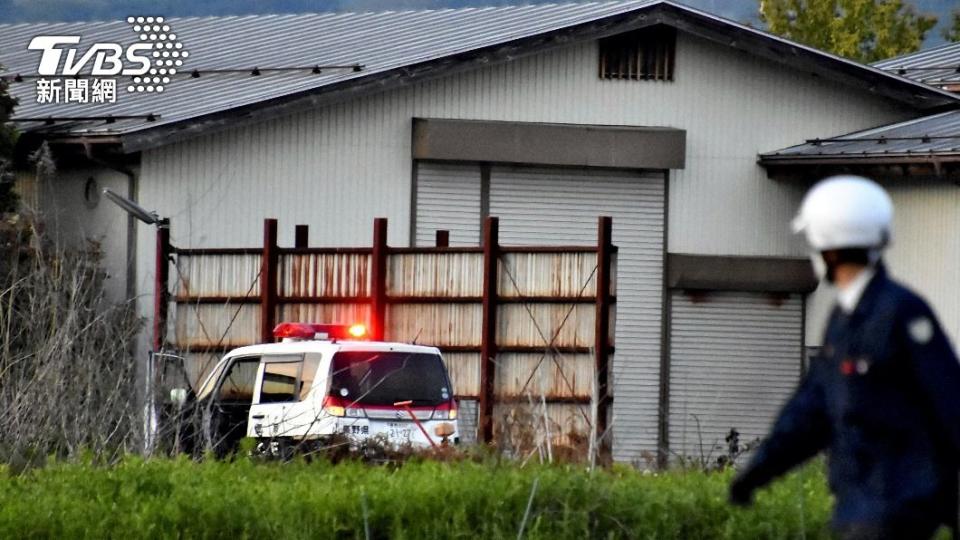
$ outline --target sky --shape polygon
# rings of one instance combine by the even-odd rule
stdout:
[[[235,15],[265,13],[293,13],[335,11],[376,11],[402,9],[416,9],[537,3],[539,0],[266,0],[116,0],[0,0],[0,23],[49,21],[116,20],[132,15],[193,16],[214,15]],[[757,23],[756,15],[758,2],[754,0],[680,0],[681,2],[737,21]],[[950,9],[960,6],[960,0],[907,0],[915,5],[919,11],[937,15],[942,22],[947,20]],[[938,27],[928,35],[927,45],[934,45],[943,41]]]

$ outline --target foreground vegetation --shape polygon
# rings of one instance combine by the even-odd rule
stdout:
[[[242,459],[230,462],[130,458],[110,467],[71,463],[52,464],[15,475],[9,469],[0,475],[0,537],[5,538],[356,538],[516,538],[522,527],[524,538],[825,538],[830,503],[820,465],[811,466],[759,494],[755,507],[745,510],[730,507],[725,500],[730,473],[677,472],[655,475],[624,468],[590,472],[579,466],[520,466],[504,462],[408,462],[400,466],[374,466],[357,463],[258,463]]]

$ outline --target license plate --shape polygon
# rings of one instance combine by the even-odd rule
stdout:
[[[392,422],[387,425],[387,427],[385,431],[389,439],[396,442],[407,442],[410,440],[412,433],[412,429],[407,425]]]

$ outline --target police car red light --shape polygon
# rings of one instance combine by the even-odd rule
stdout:
[[[300,339],[304,340],[315,339],[325,340],[346,339],[361,339],[366,337],[366,327],[362,324],[347,325],[343,324],[325,324],[290,322],[279,323],[274,329],[273,334],[276,339]]]
[[[295,323],[285,322],[277,325],[274,329],[273,334],[275,338],[313,339],[317,333],[311,324],[301,323]]]

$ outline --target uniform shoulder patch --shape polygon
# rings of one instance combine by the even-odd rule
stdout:
[[[914,319],[908,323],[908,331],[911,338],[918,344],[922,345],[928,343],[933,336],[934,327],[932,322],[928,317],[922,316]]]

